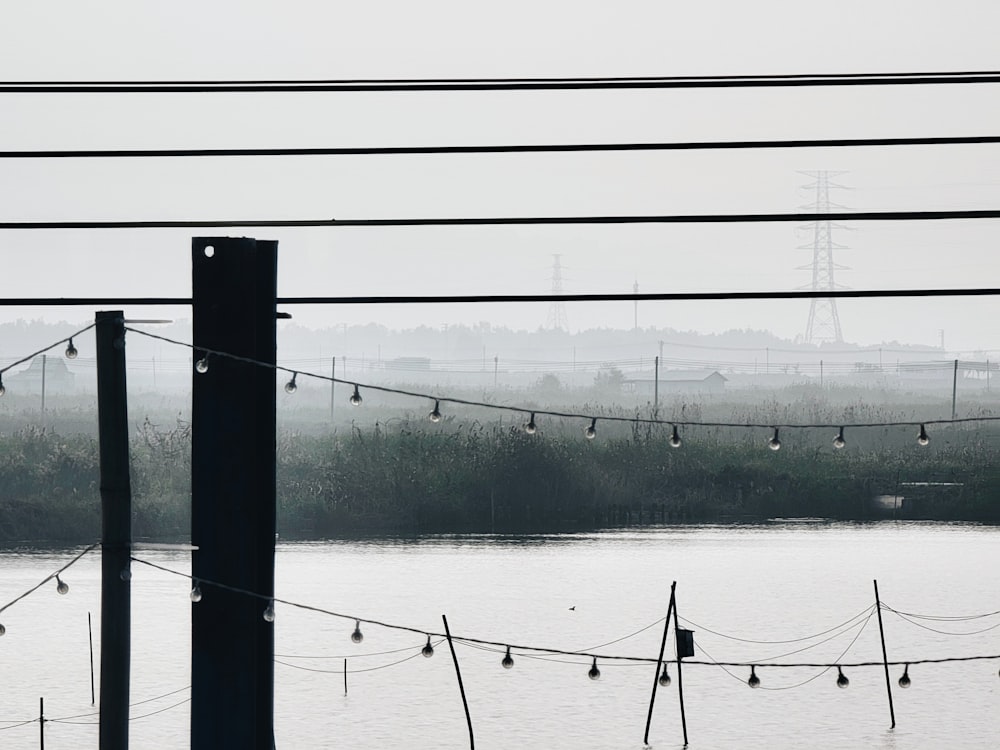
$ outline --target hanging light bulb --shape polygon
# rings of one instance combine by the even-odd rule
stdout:
[[[669,439],[669,444],[671,448],[676,448],[681,447],[682,441],[679,435],[678,429],[676,425],[673,425],[672,433]]]
[[[350,399],[350,403],[355,406],[360,406],[363,400],[360,394],[358,385],[356,383],[354,386],[354,391]]]
[[[509,646],[507,646],[505,655],[501,661],[501,666],[505,669],[511,669],[514,665],[514,661],[511,655]]]
[[[269,601],[268,605],[263,612],[263,619],[269,623],[273,623],[275,619],[274,601],[273,599]]]
[[[73,359],[77,358],[78,354],[78,350],[74,345],[72,336],[70,338],[67,347],[65,351],[65,355],[67,359]]]
[[[195,365],[195,368],[198,373],[203,374],[207,372],[209,368],[209,355],[206,353],[203,357],[198,360]]]
[[[200,587],[200,583],[197,579],[194,580],[192,588],[189,595],[191,602],[196,603],[202,601],[202,591]]]
[[[421,654],[426,658],[431,658],[434,654],[434,649],[431,643],[431,639],[428,634],[426,645],[422,649]]]
[[[535,415],[533,411],[530,415],[529,420],[525,425],[524,428],[526,434],[532,435],[536,434],[537,430],[537,426],[535,422]]]
[[[927,434],[924,424],[921,424],[919,433],[917,439],[917,441],[920,446],[927,446],[931,440]]]
[[[6,631],[5,627],[1,624],[0,625],[0,636],[2,636],[4,635]]]
[[[56,588],[58,594],[63,595],[67,594],[69,591],[69,587],[56,573],[56,580],[57,584]]]
[[[669,687],[672,681],[668,671],[666,663],[664,663],[662,672],[658,679],[658,684],[662,687]]]
[[[293,372],[292,377],[289,381],[285,384],[284,389],[287,393],[291,394],[296,392],[297,388],[296,380],[297,376],[297,372]]]
[[[6,389],[2,381],[2,374],[0,374],[0,396],[2,396],[6,393]]]
[[[597,666],[596,661],[596,657],[594,657],[591,668],[588,672],[588,677],[592,680],[596,680],[600,679],[601,673]]]
[[[911,680],[908,674],[908,663],[904,667],[904,672],[898,681],[899,686],[904,689],[909,688],[911,684]]]
[[[838,671],[837,684],[838,688],[845,689],[849,686],[849,680],[843,673],[840,667],[838,665]]]
[[[838,450],[844,448],[846,444],[844,437],[844,428],[841,426],[837,435],[833,441],[833,447]]]
[[[356,619],[356,625],[354,630],[351,635],[352,642],[356,643],[361,643],[364,637],[360,629],[360,621]]]
[[[755,671],[755,666],[751,665],[751,674],[747,682],[748,686],[754,689],[759,688],[760,684],[760,680]]]
[[[773,451],[778,451],[781,447],[781,443],[779,439],[779,429],[775,427],[773,436],[768,442],[768,447]]]
[[[437,423],[441,421],[442,416],[439,407],[439,401],[435,400],[435,404],[433,409],[428,416],[429,420],[433,423]]]
[[[596,436],[596,425],[597,417],[593,418],[591,423],[585,430],[585,437],[589,440],[593,440]]]

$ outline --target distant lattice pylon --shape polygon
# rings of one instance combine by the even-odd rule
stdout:
[[[797,249],[811,249],[813,253],[812,263],[798,267],[798,270],[808,270],[812,272],[812,282],[800,288],[816,291],[830,291],[845,288],[835,281],[835,271],[849,269],[834,262],[834,251],[848,248],[833,241],[833,230],[843,227],[828,220],[820,220],[812,223],[813,242],[801,245]],[[844,342],[835,298],[812,298],[804,338],[807,343]],[[817,213],[829,213],[833,207],[840,209],[845,207],[830,200],[830,188],[845,188],[829,179],[845,172],[821,171],[808,171],[800,173],[816,179],[814,183],[802,187],[806,189],[815,189],[815,202],[801,207]]]
[[[550,304],[547,319],[546,328],[568,331],[569,328],[565,305],[562,301],[553,300]],[[561,254],[552,254],[553,260],[551,280],[551,292],[554,296],[563,293],[562,277]]]

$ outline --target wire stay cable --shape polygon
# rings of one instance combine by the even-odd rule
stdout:
[[[486,217],[425,218],[309,219],[230,219],[194,220],[67,220],[47,221],[29,220],[0,222],[0,230],[52,230],[65,229],[82,230],[105,229],[242,228],[315,228],[324,227],[349,228],[459,226],[601,225],[662,224],[702,224],[840,221],[929,221],[980,220],[1000,218],[1000,210],[994,209],[959,210],[891,211],[856,211],[789,213],[678,214],[674,215],[609,215]]]
[[[353,147],[191,148],[157,149],[60,149],[38,150],[0,150],[0,159],[173,158],[358,156],[511,154],[526,153],[634,152],[659,151],[829,148],[917,146],[922,145],[979,145],[1000,143],[1000,136],[929,136],[923,137],[807,139],[749,140],[732,141],[529,144]]]

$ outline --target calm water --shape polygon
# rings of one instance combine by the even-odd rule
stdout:
[[[767,661],[835,636],[785,660],[822,663],[880,660],[877,618],[862,628],[805,642],[761,644],[728,639],[707,630],[757,641],[788,641],[832,629],[874,604],[872,580],[877,578],[883,602],[904,612],[952,616],[1000,611],[1000,528],[923,524],[845,525],[790,523],[761,527],[690,527],[514,539],[480,536],[279,545],[277,560],[278,597],[354,615],[441,633],[443,613],[455,635],[582,651],[638,632],[665,616],[671,581],[677,580],[678,610],[696,632],[696,660]],[[851,687],[838,691],[835,672],[814,668],[758,669],[764,691],[746,687],[749,669],[688,665],[683,672],[690,748],[992,748],[1000,744],[1000,660],[911,666],[912,688],[904,691],[895,686],[902,669],[892,667],[897,728],[891,732],[882,666],[847,669]],[[424,637],[367,625],[363,644],[350,642],[354,622],[277,605],[276,738],[277,748],[468,748],[467,728],[447,644],[441,643],[430,660],[417,655]],[[573,657],[533,659],[515,652],[515,668],[501,669],[501,654],[459,645],[458,652],[479,748],[641,749],[653,668],[600,661],[601,680],[587,679],[589,663]],[[95,637],[99,630],[99,555],[94,552],[64,574],[71,593],[58,597],[54,582],[0,615],[8,633],[0,640],[0,678],[5,686],[0,722],[37,718],[39,697],[44,696],[47,718],[75,718],[46,725],[46,749],[97,747],[97,730],[90,695],[87,613],[92,612]],[[187,743],[188,687],[189,603],[187,580],[136,564],[133,581],[133,703],[132,747],[183,748]],[[920,628],[887,611],[884,615],[890,661],[1000,653],[1000,627],[973,635],[946,635]],[[18,551],[0,555],[0,602],[9,601],[65,562],[71,552]],[[676,673],[672,687],[659,689],[650,741],[654,748],[681,747]],[[606,654],[656,656],[663,631],[658,624],[599,651]],[[7,729],[2,723],[2,748],[38,748],[38,723]],[[968,621],[918,621],[938,630],[965,633],[1000,624],[996,616]],[[187,572],[186,554],[145,552],[143,558]],[[343,657],[349,657],[349,693],[344,696]]]

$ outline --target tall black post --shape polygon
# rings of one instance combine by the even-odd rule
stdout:
[[[122,311],[97,312],[96,319],[97,375],[100,466],[100,489],[102,513],[102,568],[99,750],[128,750],[130,654],[130,601],[131,503],[126,386],[124,316]]]
[[[262,617],[274,589],[275,494],[276,285],[278,242],[239,238],[194,238],[192,242],[193,304],[192,487],[192,576],[201,582],[203,598],[192,606],[192,673],[191,750],[273,750],[273,624]],[[212,581],[251,593],[255,596],[211,586]],[[254,360],[256,364],[228,357],[223,354]]]

